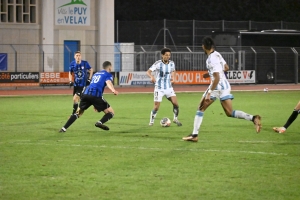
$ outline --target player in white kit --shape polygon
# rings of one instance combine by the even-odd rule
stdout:
[[[151,79],[151,83],[155,83],[154,96],[154,105],[153,109],[150,114],[150,120],[149,124],[151,127],[154,123],[154,121],[161,103],[164,96],[173,104],[173,112],[174,116],[173,121],[175,123],[179,126],[182,126],[181,122],[178,120],[179,108],[177,98],[175,92],[174,92],[172,84],[174,84],[175,74],[175,64],[174,62],[170,60],[171,52],[171,50],[167,48],[163,48],[161,51],[162,59],[157,61],[151,66],[147,72],[147,74]],[[151,75],[153,71],[155,75]]]
[[[205,52],[208,56],[206,63],[209,75],[211,79],[211,83],[205,93],[204,93],[194,119],[194,126],[192,134],[182,138],[183,140],[197,142],[198,140],[198,133],[204,116],[204,112],[216,99],[220,99],[220,102],[227,116],[230,117],[248,120],[253,122],[255,126],[257,134],[261,128],[261,117],[258,115],[251,115],[239,110],[233,110],[232,106],[232,102],[233,96],[230,92],[231,92],[231,87],[225,76],[224,71],[224,66],[228,66],[223,58],[220,53],[214,50],[214,41],[209,37],[205,37],[202,41],[202,47]]]

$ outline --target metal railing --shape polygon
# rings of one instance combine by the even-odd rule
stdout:
[[[235,47],[217,47],[216,50],[220,52],[232,70],[255,70],[257,83],[298,83],[300,79],[299,54],[300,48],[288,47]],[[163,46],[135,46],[132,44],[117,44],[113,46],[103,46],[83,45],[79,46],[82,53],[82,59],[87,60],[96,71],[101,69],[102,62],[106,60],[113,62],[115,72],[126,71],[146,71],[153,63],[161,58],[160,51]],[[73,59],[73,53],[71,52],[70,56],[63,56],[70,51],[65,52],[64,45],[19,45],[12,44],[8,45],[0,45],[0,53],[8,53],[8,67],[7,72],[60,72],[64,71],[64,63],[70,63]],[[205,62],[206,58],[201,46],[177,46],[176,48],[172,47],[172,53],[171,58],[175,63],[177,71],[189,71],[206,70]]]

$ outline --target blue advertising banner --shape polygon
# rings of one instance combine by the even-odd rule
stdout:
[[[0,53],[0,71],[7,71],[7,53]]]

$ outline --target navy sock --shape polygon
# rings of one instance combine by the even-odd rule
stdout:
[[[70,126],[75,122],[77,118],[79,118],[77,114],[75,114],[71,115],[71,116],[64,126],[65,130],[66,129]]]
[[[106,123],[108,121],[112,118],[113,118],[114,114],[112,113],[106,113],[102,118],[100,121],[102,124]]]
[[[284,126],[286,129],[290,126],[297,117],[300,111],[299,109],[299,111],[295,110],[292,112],[292,113]]]
[[[72,114],[73,116],[75,114],[78,108],[78,103],[74,103],[73,105],[73,109]]]

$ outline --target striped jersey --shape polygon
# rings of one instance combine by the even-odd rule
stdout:
[[[225,61],[220,53],[216,51],[213,51],[208,57],[206,61],[206,66],[211,79],[211,84],[209,85],[212,85],[214,78],[213,73],[218,72],[220,78],[219,83],[217,86],[217,88],[212,88],[212,90],[216,89],[218,90],[222,90],[231,89],[229,82],[227,80],[223,70],[224,70],[224,66],[226,63],[226,61]]]
[[[106,81],[113,81],[113,78],[111,74],[105,70],[101,70],[103,71],[96,72],[93,76],[90,85],[85,89],[84,94],[93,96],[98,97],[102,97],[103,95],[104,89],[107,84],[106,85]]]
[[[154,78],[155,76],[156,81],[155,86],[159,89],[167,89],[172,88],[171,79],[171,74],[174,70],[175,72],[175,63],[172,61],[170,59],[168,64],[163,63],[161,59],[157,61],[148,69],[155,73]]]
[[[91,67],[87,61],[83,60],[81,60],[81,63],[77,64],[75,60],[74,60],[70,63],[69,70],[69,71],[74,73],[74,86],[78,86],[82,87],[86,86],[86,80],[88,79],[88,75],[87,73],[91,68]]]

